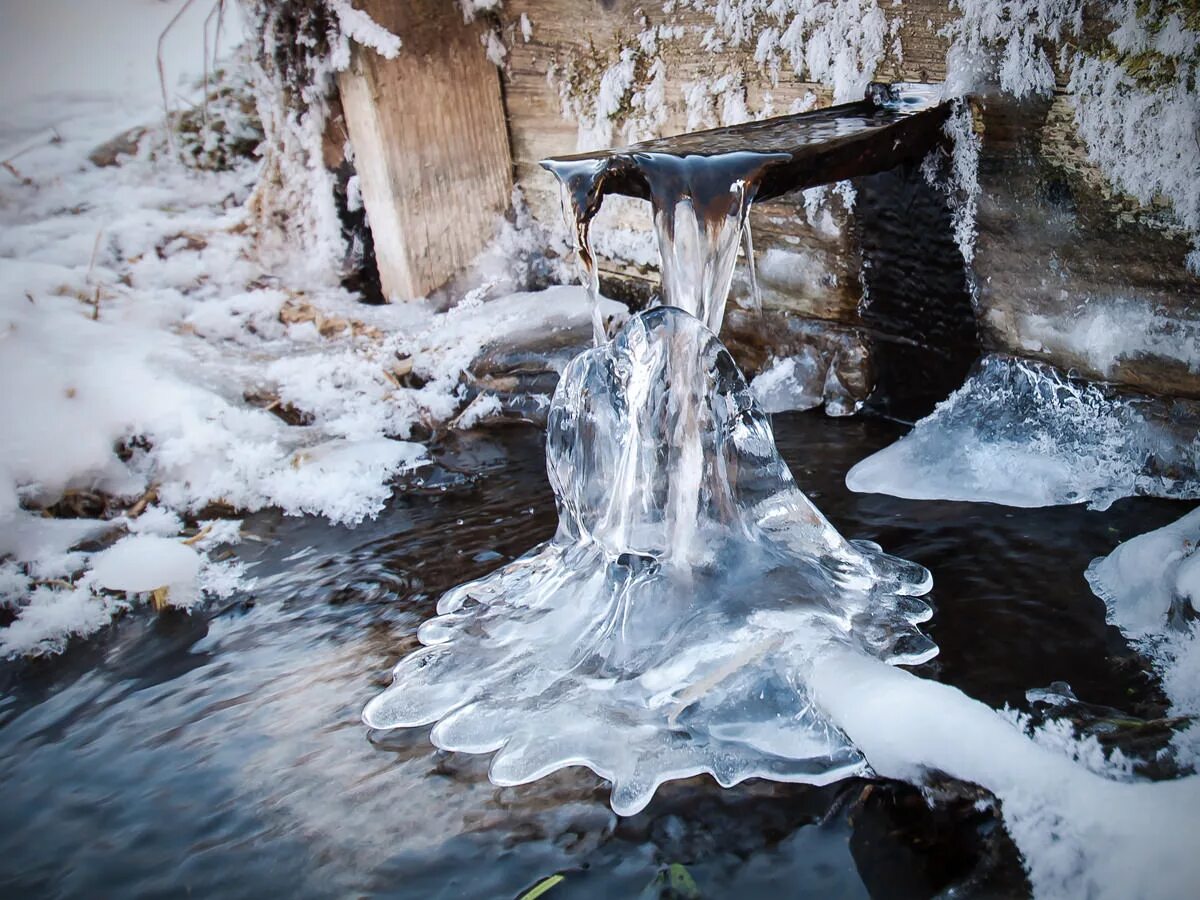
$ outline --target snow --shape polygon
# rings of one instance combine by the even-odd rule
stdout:
[[[1200,631],[1194,619],[1200,607],[1200,507],[1172,523],[1123,542],[1108,555],[1094,560],[1085,572],[1092,591],[1105,602],[1108,619],[1152,662],[1171,704],[1171,716],[1200,716]],[[1200,728],[1194,724],[1175,738],[1175,750],[1180,764],[1193,767],[1200,765]]]
[[[883,493],[911,499],[941,499],[999,503],[1023,508],[1085,502],[1095,509],[1104,509],[1119,497],[1139,495],[1200,499],[1200,439],[1188,445],[1159,416],[1143,415],[1139,403],[1113,396],[1097,385],[1070,380],[1048,365],[1008,357],[986,356],[962,386],[900,440],[856,464],[846,476],[847,486],[853,491]]]
[[[919,784],[936,771],[986,788],[998,797],[1006,828],[1020,851],[1035,897],[1082,897],[1117,900],[1190,896],[1200,875],[1200,863],[1193,846],[1200,805],[1200,775],[1155,784],[1103,778],[1075,760],[1071,742],[1031,741],[1010,719],[951,687],[921,678],[848,649],[832,649],[817,660],[810,682],[818,705],[847,734],[879,775]],[[1114,773],[1125,774],[1118,761]]]
[[[1,633],[0,654],[57,652],[72,635],[90,634],[141,598],[169,553],[198,557],[201,566],[167,593],[172,605],[228,594],[242,577],[236,567],[207,560],[207,551],[237,537],[236,524],[194,521],[213,502],[248,511],[268,506],[351,525],[378,512],[390,496],[392,479],[427,462],[425,447],[408,439],[415,429],[452,421],[466,403],[461,373],[487,344],[511,335],[587,323],[590,303],[581,287],[519,294],[526,278],[557,280],[565,266],[542,259],[541,250],[564,242],[532,223],[522,204],[473,275],[478,288],[461,307],[443,311],[426,301],[371,308],[337,285],[341,223],[296,220],[273,237],[260,227],[262,185],[280,174],[279,159],[239,161],[223,172],[189,168],[167,150],[154,59],[157,30],[145,27],[148,11],[169,19],[181,4],[125,0],[110,7],[124,57],[145,66],[112,69],[104,41],[83,41],[61,77],[39,85],[7,68],[25,57],[4,54],[5,134],[19,136],[18,177],[0,172],[0,412],[0,563],[4,601],[19,617]],[[64,42],[87,23],[52,3],[15,12],[26,33],[3,32],[5,50],[36,40],[51,47],[61,12]],[[73,490],[98,491],[111,499],[106,519],[45,519],[38,511]],[[99,169],[86,159],[92,149],[134,126],[149,129],[119,165]],[[173,58],[200,70],[203,17],[182,19]],[[303,166],[286,175],[292,194],[314,196],[329,180]],[[173,106],[195,102],[190,80],[171,91]],[[192,526],[200,531],[190,548],[178,541]],[[315,120],[290,124],[319,137]],[[84,542],[114,543],[110,549],[80,550]],[[399,371],[419,376],[410,388]],[[293,425],[274,413],[291,409]],[[608,316],[624,309],[605,300]]]
[[[137,534],[124,538],[107,550],[95,555],[91,561],[91,576],[97,586],[104,589],[131,593],[150,592],[164,587],[174,590],[191,590],[202,566],[200,554],[178,540],[146,534]]]

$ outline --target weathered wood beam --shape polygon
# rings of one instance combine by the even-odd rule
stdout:
[[[807,112],[645,141],[628,147],[552,158],[542,164],[555,171],[581,163],[595,162],[599,175],[590,175],[588,181],[592,194],[579,206],[594,214],[605,195],[616,194],[651,199],[648,171],[654,157],[723,157],[745,153],[763,161],[756,168],[756,200],[767,201],[795,191],[885,171],[903,163],[919,163],[936,144],[945,140],[943,127],[952,107],[949,103],[936,104],[922,94],[908,95],[901,85],[891,89],[878,84],[864,100]]]
[[[350,68],[339,76],[339,87],[363,200],[372,231],[384,295],[392,300],[421,298],[441,286],[465,268],[493,236],[497,220],[511,202],[512,170],[499,74],[484,52],[479,26],[464,23],[456,5],[442,0],[358,0],[357,6],[404,41],[398,57],[389,61],[368,48],[355,47]]]

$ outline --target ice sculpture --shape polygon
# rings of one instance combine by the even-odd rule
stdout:
[[[1094,509],[1104,509],[1121,496],[1146,495],[1184,499],[1200,498],[1200,439],[1196,438],[1196,411],[1183,402],[1126,399],[1101,386],[1071,379],[1049,365],[998,355],[984,357],[962,387],[916,425],[907,436],[858,463],[845,477],[851,491],[882,493],[905,498],[985,501],[1024,508],[1086,502]]]
[[[771,427],[726,349],[700,321],[677,308],[661,307],[634,316],[612,342],[583,353],[567,367],[553,401],[548,423],[547,466],[559,508],[559,531],[551,541],[497,572],[447,593],[417,635],[425,647],[398,663],[393,686],[369,704],[363,718],[376,729],[436,723],[431,738],[440,748],[481,753],[497,751],[490,773],[497,785],[523,784],[566,766],[584,765],[613,782],[612,806],[625,815],[643,808],[661,782],[709,771],[724,786],[752,777],[823,783],[864,769],[861,755],[812,703],[805,682],[806,666],[829,641],[852,645],[892,663],[918,663],[937,651],[915,626],[931,614],[920,596],[932,583],[924,567],[883,554],[875,544],[845,541],[797,487],[775,447]]]
[[[511,564],[441,597],[436,616],[417,631],[423,647],[396,665],[393,685],[367,706],[363,719],[375,729],[434,724],[430,739],[441,748],[494,755],[489,776],[500,786],[526,783],[568,766],[586,766],[612,782],[612,806],[619,814],[637,813],[664,781],[709,772],[725,787],[751,777],[822,784],[867,768],[861,754],[813,701],[807,682],[812,664],[830,646],[849,647],[891,663],[921,663],[937,649],[917,628],[932,612],[918,597],[932,586],[929,571],[866,542],[847,542],[799,490],[776,449],[769,421],[718,337],[740,239],[748,240],[745,213],[771,166],[794,161],[792,154],[733,152],[681,156],[637,151],[614,160],[574,159],[547,163],[564,185],[564,206],[573,223],[584,283],[599,296],[587,230],[603,196],[603,179],[635,174],[651,198],[663,267],[664,305],[633,316],[610,342],[598,314],[594,321],[597,346],[577,356],[563,371],[548,416],[547,467],[560,518],[555,538]]]

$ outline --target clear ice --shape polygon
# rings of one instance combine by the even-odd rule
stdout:
[[[525,784],[564,767],[585,766],[612,782],[611,804],[620,815],[640,811],[663,782],[708,772],[724,787],[752,777],[823,784],[867,769],[862,755],[814,703],[806,680],[812,662],[830,646],[849,646],[890,663],[915,664],[933,657],[937,647],[916,628],[932,611],[920,598],[933,583],[929,571],[864,541],[846,541],[799,489],[776,448],[770,423],[729,353],[716,337],[753,184],[732,175],[703,203],[693,202],[687,177],[674,179],[654,201],[663,256],[668,304],[634,315],[616,336],[577,356],[563,372],[548,415],[547,468],[560,519],[555,538],[492,574],[446,593],[417,635],[424,647],[398,662],[393,685],[365,707],[365,723],[379,729],[432,725],[431,741],[445,750],[494,754],[489,777],[498,785]]]
[[[1185,499],[1200,498],[1200,448],[1195,409],[1180,401],[1123,398],[1102,386],[1071,379],[1050,365],[998,355],[984,357],[964,384],[900,440],[856,464],[846,476],[847,487],[856,492],[888,494],[909,499],[935,499],[990,502],[1018,507],[1036,507],[1087,502],[1093,509],[1105,509],[1118,498],[1140,495]]]

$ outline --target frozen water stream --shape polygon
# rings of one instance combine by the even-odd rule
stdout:
[[[367,706],[363,719],[377,730],[434,724],[431,739],[442,749],[495,754],[489,775],[497,785],[525,784],[563,768],[583,765],[612,781],[612,808],[626,816],[643,809],[663,782],[707,772],[726,788],[753,777],[821,784],[867,770],[859,751],[814,703],[808,687],[809,669],[830,644],[846,644],[889,663],[921,663],[937,650],[915,627],[932,613],[920,599],[933,583],[924,567],[884,554],[878,544],[847,542],[802,493],[776,450],[771,425],[718,337],[750,199],[769,165],[787,160],[784,154],[732,152],[708,156],[633,155],[649,186],[663,265],[663,305],[632,317],[610,342],[597,321],[596,347],[579,355],[564,371],[552,401],[547,433],[547,467],[560,514],[556,538],[511,565],[445,595],[418,635],[425,646],[396,665],[393,686]],[[596,287],[586,228],[598,170],[587,160],[554,165],[574,219],[585,284]]]

